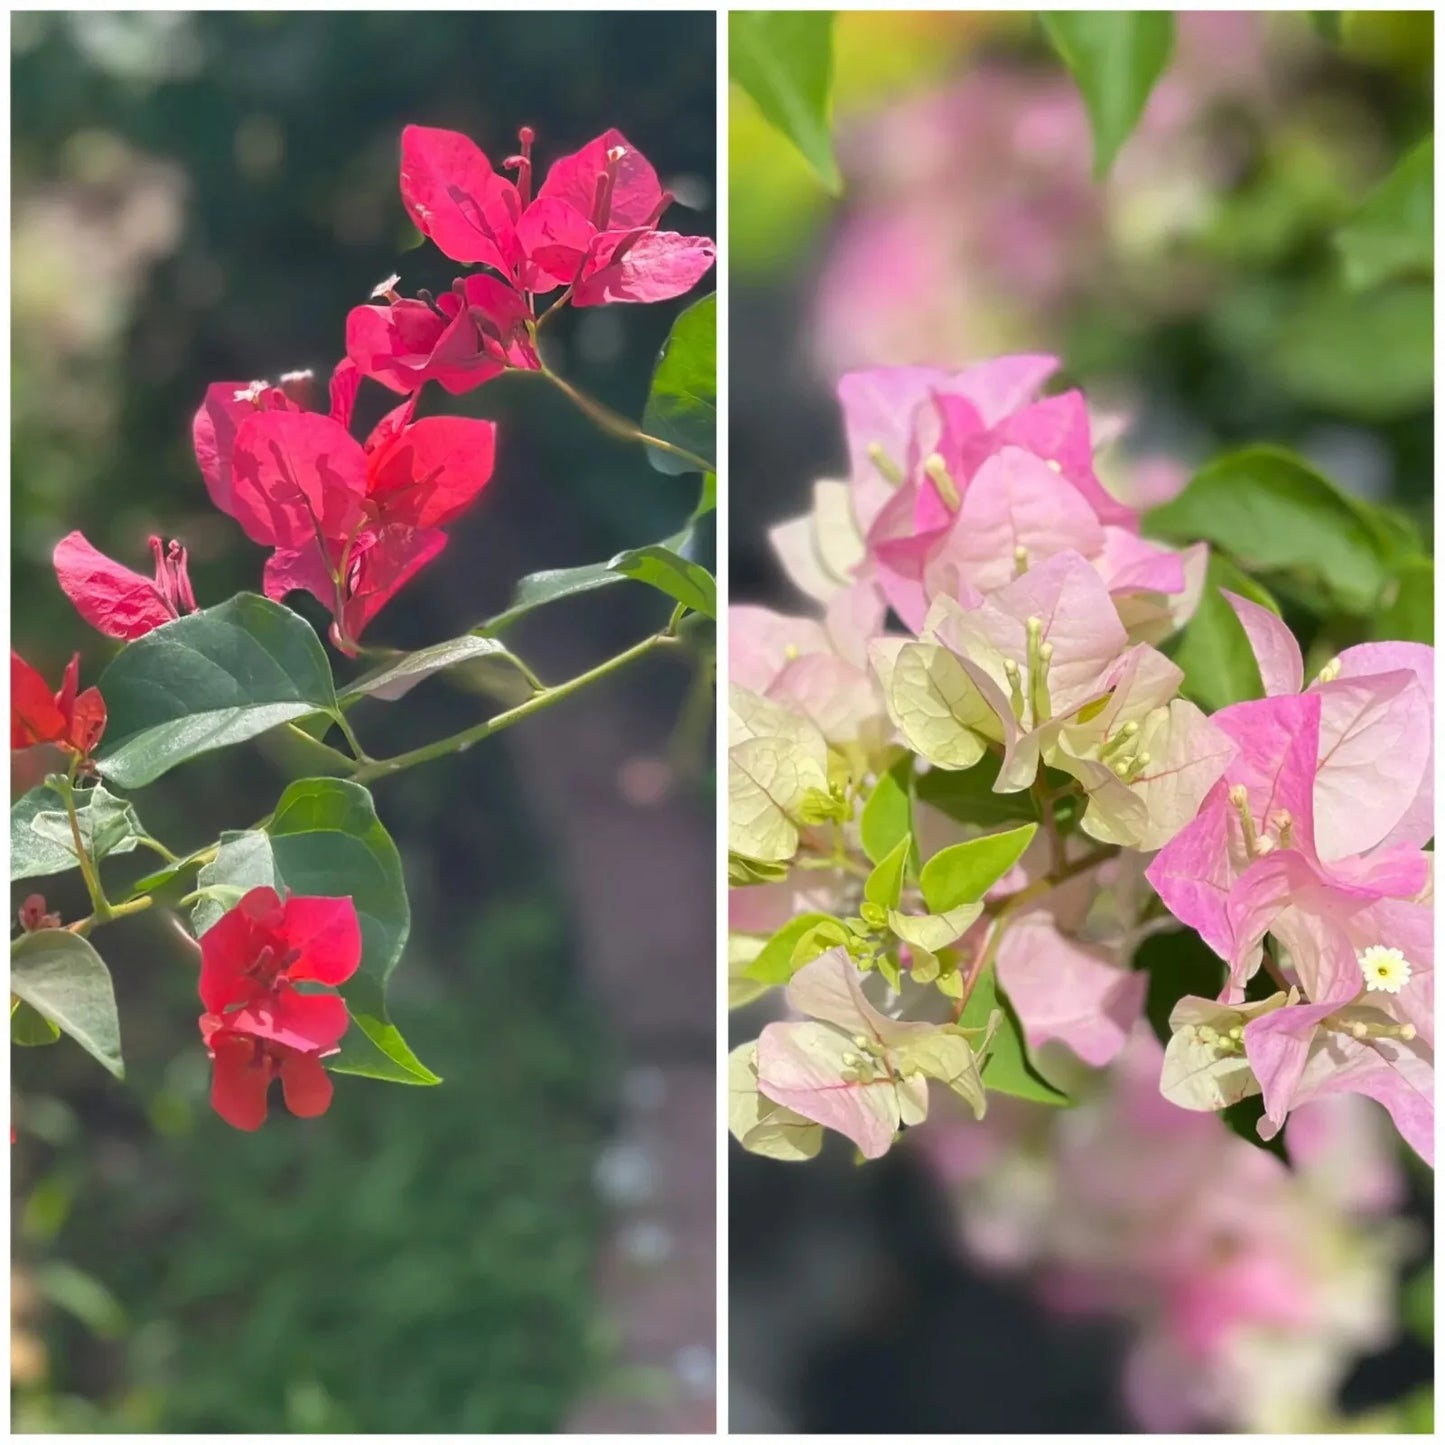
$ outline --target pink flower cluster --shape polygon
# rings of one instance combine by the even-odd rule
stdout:
[[[456,261],[491,268],[459,279],[442,297],[401,298],[394,277],[377,289],[387,304],[355,307],[346,321],[346,356],[332,372],[326,413],[307,408],[310,373],[291,373],[279,383],[220,381],[210,386],[192,425],[195,455],[214,506],[237,521],[251,541],[273,549],[264,571],[264,594],[278,600],[297,590],[311,592],[333,613],[332,641],[349,655],[378,611],[447,545],[446,528],[473,504],[493,474],[496,424],[461,417],[415,417],[422,389],[431,380],[452,394],[465,392],[511,368],[538,370],[536,296],[566,287],[554,305],[665,300],[689,290],[714,262],[714,242],[656,229],[672,198],[642,154],[613,129],[553,165],[533,200],[530,129],[521,131],[521,153],[503,163],[518,179],[496,173],[475,143],[455,132],[409,125],[402,133],[400,185],[403,203],[420,230]],[[151,538],[157,571],[153,582],[99,554],[77,531],[58,544],[54,560],[60,583],[84,618],[107,636],[129,641],[195,607],[183,548]],[[349,434],[358,390],[367,376],[405,397],[360,443]]]
[[[1377,643],[1347,649],[1306,687],[1298,643],[1272,611],[1226,593],[1257,656],[1268,696],[1207,715],[1180,694],[1183,671],[1155,646],[1191,617],[1203,590],[1205,548],[1172,551],[1140,536],[1140,514],[1099,482],[1090,414],[1080,393],[1038,396],[1056,360],[1023,354],[954,372],[910,367],[849,374],[838,385],[850,455],[848,478],[816,483],[813,510],[771,532],[784,571],[821,609],[794,617],[747,605],[731,608],[730,848],[737,863],[732,924],[744,967],[773,932],[804,912],[855,920],[847,944],[795,971],[787,1000],[816,1021],[807,1037],[765,1033],[739,1082],[784,1113],[738,1116],[765,1152],[810,1120],[847,1134],[871,1157],[927,1108],[921,1078],[940,1078],[973,1103],[975,1073],[939,1064],[957,1033],[914,1039],[900,1015],[963,1001],[987,969],[1010,1001],[1036,1065],[1064,1082],[1119,1056],[1142,1014],[1147,976],[1133,968],[1134,949],[1148,933],[1186,923],[1229,965],[1219,999],[1180,998],[1159,1084],[1171,1107],[1214,1111],[1262,1091],[1268,1139],[1296,1105],[1333,1093],[1361,1093],[1386,1107],[1404,1140],[1429,1160],[1433,1127],[1433,953],[1428,852],[1432,828],[1432,650],[1416,644]],[[964,837],[1000,830],[985,807],[946,816],[927,805],[948,777],[992,762],[979,798],[1032,791],[1042,827],[982,899],[923,918],[860,896],[863,815],[871,793],[905,750],[924,773],[911,827],[923,863]],[[1062,832],[1052,814],[1064,793],[1075,798],[1077,827]],[[903,971],[880,999],[879,957]],[[867,1040],[865,1068],[848,1034]],[[1275,987],[1250,984],[1262,967]]]
[[[1408,1240],[1388,1220],[1404,1201],[1404,1181],[1383,1118],[1360,1099],[1335,1097],[1304,1106],[1291,1129],[1291,1167],[1200,1116],[1182,1114],[1159,1095],[1160,1047],[1145,1027],[1138,1028],[1088,1101],[1069,1111],[1049,1111],[1004,1100],[984,1123],[933,1121],[913,1141],[957,1203],[962,1244],[971,1258],[992,1271],[1029,1272],[1040,1300],[1060,1315],[1117,1318],[1132,1327],[1123,1383],[1125,1402],[1142,1430],[1165,1433],[1209,1428],[1290,1433],[1338,1429],[1329,1404],[1356,1359],[1387,1344],[1394,1332],[1396,1277]]]

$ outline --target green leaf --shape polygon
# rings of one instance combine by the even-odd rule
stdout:
[[[1320,38],[1332,44],[1339,44],[1342,38],[1341,11],[1311,11],[1307,12],[1311,26]]]
[[[771,986],[786,984],[797,967],[808,959],[794,960],[794,954],[800,942],[817,927],[830,924],[843,928],[839,921],[824,913],[805,913],[790,920],[770,938],[761,951],[742,971],[743,977]]]
[[[356,908],[364,942],[360,970],[340,990],[354,1021],[373,1048],[355,1040],[327,1064],[333,1071],[363,1073],[371,1077],[395,1078],[371,1057],[374,1048],[407,1076],[406,1082],[435,1082],[435,1076],[418,1062],[387,1018],[386,989],[409,935],[410,915],[399,853],[376,813],[369,790],[348,781],[330,778],[301,780],[287,787],[265,829],[224,834],[216,859],[197,873],[201,888],[269,886],[304,896],[350,897]],[[221,916],[223,899],[210,896],[197,902],[191,916],[200,935]]]
[[[78,866],[68,814],[60,796],[44,784],[28,792],[12,806],[10,830],[11,881],[65,872]],[[111,854],[131,852],[146,834],[130,802],[114,795],[99,784],[89,789],[75,789],[77,819],[83,847],[96,863]]]
[[[1433,1345],[1435,1309],[1434,1272],[1433,1262],[1427,1264],[1413,1275],[1405,1285],[1402,1302],[1404,1322],[1411,1333],[1422,1343],[1428,1346]]]
[[[796,147],[831,194],[841,194],[842,182],[833,153],[831,133],[834,13],[826,11],[733,11],[729,16],[729,76],[751,97],[766,120]]]
[[[1371,632],[1374,639],[1413,641],[1434,645],[1434,563],[1429,557],[1407,558],[1386,591],[1386,605],[1372,620]]]
[[[996,1009],[1002,1013],[981,1071],[985,1085],[989,1090],[1055,1106],[1068,1106],[1072,1101],[1069,1096],[1048,1083],[1035,1069],[1029,1058],[1021,1026],[1011,1005],[997,989],[993,969],[987,969],[978,979],[959,1020],[964,1028],[985,1029]]]
[[[39,1013],[34,1007],[18,998],[14,998],[11,1013],[11,1041],[13,1045],[27,1047],[46,1046],[59,1040],[61,1033],[59,1027]]]
[[[404,655],[346,686],[339,694],[340,702],[365,695],[384,701],[398,701],[429,676],[465,664],[492,663],[510,667],[513,671],[520,672],[518,660],[496,639],[470,633]]]
[[[689,523],[695,523],[715,510],[717,499],[717,482],[716,473],[710,471],[703,476],[698,502],[689,519]]]
[[[897,843],[887,856],[874,867],[865,883],[864,893],[866,900],[886,909],[899,909],[903,884],[913,840],[910,835],[904,835]]]
[[[1016,863],[1034,836],[1037,826],[1031,823],[1005,832],[988,835],[944,848],[923,864],[919,884],[930,913],[942,914],[961,905],[976,902]]]
[[[646,583],[708,618],[715,619],[717,611],[716,583],[711,574],[697,563],[690,561],[664,546],[656,544],[623,552],[611,560],[608,565],[611,570]]]
[[[80,1045],[118,1079],[124,1078],[119,1024],[111,976],[101,958],[86,939],[62,929],[45,929],[21,936],[12,943],[10,989],[16,996]]]
[[[710,295],[685,308],[676,318],[658,357],[641,425],[646,433],[683,448],[711,462],[716,450],[716,295]],[[668,452],[648,446],[647,457],[656,470],[675,475],[699,470],[693,464]]]
[[[353,1025],[342,1038],[340,1052],[326,1060],[326,1067],[332,1072],[355,1075],[409,1085],[437,1085],[443,1080],[418,1059],[395,1026],[369,1015],[352,1012]]]
[[[1001,758],[991,751],[971,768],[958,771],[935,768],[920,774],[916,780],[915,790],[918,801],[937,809],[957,821],[985,827],[1024,820],[1038,820],[1039,814],[1033,794],[1027,790],[1013,793],[997,793],[992,790],[1001,766]]]
[[[1369,422],[1392,421],[1432,405],[1434,375],[1433,292],[1430,283],[1398,281],[1360,292],[1339,288],[1306,287],[1277,327],[1261,358],[1262,366],[1296,401],[1349,418]]]
[[[509,608],[472,630],[478,635],[493,636],[538,607],[595,590],[624,580],[628,574],[614,570],[614,560],[569,568],[549,570],[527,575],[518,582]],[[690,545],[692,534],[690,526],[655,545],[679,554]]]
[[[207,752],[237,743],[316,711],[336,714],[337,704],[327,656],[313,629],[297,614],[262,597],[243,593],[220,605],[171,622],[127,645],[104,671],[98,683],[107,706],[108,723],[96,761],[102,774],[117,785],[132,788],[146,785],[179,764]]]
[[[1206,540],[1226,550],[1247,569],[1287,574],[1345,611],[1371,614],[1386,582],[1397,539],[1367,505],[1343,493],[1301,459],[1282,449],[1254,445],[1207,464],[1177,497],[1146,515],[1145,528],[1151,535],[1179,541]]]
[[[1171,651],[1173,660],[1186,674],[1180,691],[1209,712],[1233,703],[1262,698],[1264,690],[1257,660],[1238,616],[1219,590],[1225,588],[1269,608],[1278,615],[1278,607],[1268,593],[1219,552],[1210,553],[1207,577],[1199,605]]]
[[[1170,62],[1174,39],[1174,20],[1169,11],[1074,11],[1040,13],[1040,18],[1050,42],[1074,78],[1083,97],[1093,129],[1096,179],[1103,179],[1143,113],[1153,87]]]
[[[914,755],[904,751],[878,779],[860,814],[860,836],[863,849],[870,862],[878,864],[892,852],[900,839],[912,835],[912,809],[911,792]]]
[[[1356,216],[1336,233],[1334,241],[1343,263],[1346,283],[1353,288],[1365,289],[1396,278],[1430,278],[1433,274],[1433,135],[1410,151],[1366,201]]]

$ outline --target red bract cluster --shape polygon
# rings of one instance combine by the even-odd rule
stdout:
[[[60,586],[76,607],[83,619],[107,637],[129,642],[197,607],[188,576],[186,549],[173,539],[167,548],[156,535],[148,538],[155,564],[154,580],[148,579],[97,551],[78,530],[65,536],[54,549],[53,560]]]
[[[389,282],[377,289],[388,305],[356,307],[347,320],[347,353],[361,371],[400,393],[413,391],[433,379],[453,394],[469,390],[510,367],[538,369],[534,334],[536,297],[566,287],[559,301],[583,307],[615,302],[651,302],[670,299],[689,291],[716,261],[714,241],[656,229],[672,198],[645,157],[614,128],[554,163],[533,199],[532,130],[520,131],[520,152],[502,162],[517,181],[498,172],[476,144],[458,132],[410,125],[402,136],[401,195],[415,225],[452,260],[486,266],[498,274],[461,278],[441,297],[402,298]]]
[[[213,502],[258,543],[273,549],[264,574],[264,592],[277,601],[296,589],[311,592],[333,612],[332,642],[353,656],[364,628],[392,596],[447,545],[444,527],[469,507],[493,474],[495,425],[461,418],[413,418],[418,395],[428,380],[457,395],[509,369],[538,370],[536,296],[566,286],[555,305],[662,300],[685,293],[715,261],[713,241],[656,230],[671,199],[648,162],[614,129],[555,163],[533,199],[530,129],[521,131],[521,152],[503,162],[517,181],[497,172],[471,140],[455,132],[411,126],[402,135],[401,194],[418,227],[454,260],[491,268],[459,279],[442,296],[401,297],[394,277],[376,289],[387,304],[356,307],[346,321],[347,356],[332,375],[327,415],[304,406],[305,372],[283,377],[281,384],[222,382],[211,385],[192,426],[195,453]],[[78,535],[66,540],[75,556],[61,582],[85,615],[110,636],[136,637],[189,602],[189,585],[166,592],[100,557]],[[361,378],[366,376],[407,397],[361,444],[348,433]]]
[[[11,675],[12,749],[22,749],[41,744],[55,744],[86,759],[102,735],[106,720],[105,704],[98,689],[92,687],[79,692],[79,653],[73,656],[66,668],[60,689],[52,693],[49,685],[37,670],[12,650]]]
[[[362,939],[354,904],[348,898],[281,897],[270,887],[253,888],[203,935],[199,993],[206,1010],[199,1025],[214,1065],[211,1101],[220,1116],[239,1130],[257,1130],[267,1117],[267,1097],[272,1079],[280,1078],[287,1107],[296,1116],[312,1117],[326,1112],[334,1090],[320,1060],[336,1051],[350,1020],[344,1001],[334,993],[298,991],[297,983],[337,986],[353,976],[361,961]]]

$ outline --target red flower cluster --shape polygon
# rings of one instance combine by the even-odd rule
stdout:
[[[314,1117],[327,1111],[334,1091],[320,1059],[336,1052],[350,1021],[345,1003],[334,993],[298,991],[299,982],[338,986],[357,972],[363,943],[355,908],[350,898],[280,897],[272,887],[256,887],[227,912],[201,937],[202,957],[199,991],[205,1010],[199,1025],[214,1065],[211,1101],[218,1114],[234,1127],[252,1132],[266,1121],[270,1083],[279,1076],[288,1110],[299,1117]]]
[[[106,708],[99,690],[93,687],[79,692],[79,653],[73,656],[66,668],[60,690],[54,693],[38,671],[12,650],[11,675],[12,749],[22,749],[41,744],[55,744],[86,759],[101,738],[106,722]]]
[[[388,282],[378,292],[389,304],[354,308],[347,321],[347,354],[362,372],[398,392],[413,392],[432,379],[452,393],[465,392],[511,367],[537,369],[532,333],[536,296],[566,286],[563,298],[578,306],[666,300],[687,292],[715,262],[714,241],[657,230],[659,219],[673,200],[644,156],[614,128],[554,163],[533,200],[532,129],[520,130],[520,153],[502,162],[517,177],[515,182],[496,171],[476,143],[457,132],[409,125],[402,135],[401,195],[416,226],[452,260],[490,267],[497,275],[476,274],[455,282],[452,291],[438,298],[402,299]]]

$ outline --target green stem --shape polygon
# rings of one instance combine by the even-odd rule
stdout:
[[[86,937],[93,928],[123,917],[148,910],[154,905],[154,898],[150,895],[142,895],[122,903],[114,904],[107,904],[103,910],[99,909],[89,917],[69,926],[69,930]]]
[[[85,847],[80,829],[74,795],[74,782],[79,757],[73,757],[63,785],[62,791],[71,832],[73,846],[95,917],[100,922],[109,916],[110,909],[92,860]]]
[[[515,707],[458,733],[388,759],[373,760],[362,765],[353,774],[353,781],[364,784],[439,758],[461,752],[478,742],[516,723],[561,701],[659,647],[675,644],[675,639],[658,632],[589,670],[565,682],[542,690]]]
[[[147,848],[158,855],[168,864],[175,865],[180,863],[182,859],[157,840],[147,835],[137,835],[136,842],[140,845]]]
[[[541,362],[539,373],[560,390],[603,431],[622,440],[635,441],[675,456],[704,473],[713,471],[715,465],[687,449],[646,433],[638,426],[579,390]]]
[[[345,715],[344,711],[338,708],[335,719],[357,763],[364,764],[371,761],[361,744]]]

